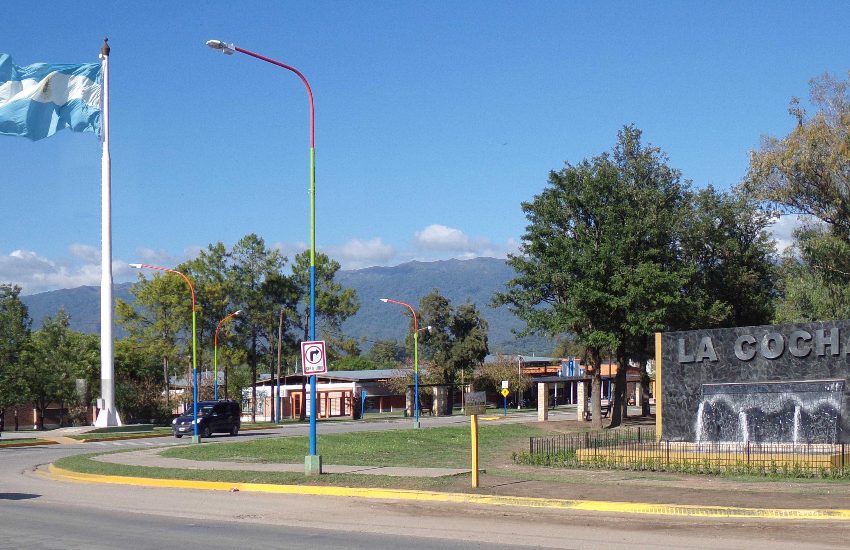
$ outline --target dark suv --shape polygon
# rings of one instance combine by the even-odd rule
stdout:
[[[198,434],[203,438],[208,438],[213,433],[228,433],[233,436],[237,435],[241,425],[241,410],[239,404],[232,400],[221,400],[217,401],[204,401],[198,402]],[[193,416],[193,407],[191,404],[185,414],[175,419],[172,424],[173,433],[176,438],[180,438],[184,435],[194,435]]]

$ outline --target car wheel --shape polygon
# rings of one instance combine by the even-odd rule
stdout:
[[[239,430],[239,426],[235,424],[231,427],[230,434],[231,436],[235,436],[237,435]]]
[[[178,439],[182,438],[184,436],[180,434],[174,434],[174,437]]]
[[[211,437],[211,431],[209,427],[205,426],[202,430],[201,435],[203,438],[207,438]]]

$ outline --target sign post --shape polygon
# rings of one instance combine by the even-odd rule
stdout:
[[[465,414],[470,416],[471,426],[471,450],[472,472],[472,488],[479,488],[478,447],[478,420],[477,416],[484,413],[486,408],[486,392],[471,392],[466,394],[466,399]]]
[[[327,361],[325,341],[301,341],[301,354],[304,376],[311,376],[311,390],[315,387],[315,375],[327,373]],[[317,439],[315,427],[319,410],[316,393],[311,391],[311,403],[310,455],[305,457],[305,475],[322,474],[321,458],[316,449]]]
[[[506,416],[507,412],[507,398],[510,392],[508,388],[504,387],[505,388],[502,388],[500,392],[503,397],[503,401],[504,411],[503,416]]]

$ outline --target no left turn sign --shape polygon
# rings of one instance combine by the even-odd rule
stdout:
[[[325,341],[305,341],[301,343],[301,350],[303,369],[305,375],[321,374],[327,372],[327,366],[325,348]]]

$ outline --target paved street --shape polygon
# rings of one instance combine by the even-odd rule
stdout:
[[[517,547],[630,549],[652,547],[665,548],[735,548],[758,549],[846,548],[850,527],[846,522],[714,519],[641,516],[577,511],[447,503],[215,491],[58,482],[42,476],[43,466],[61,457],[84,452],[185,444],[172,438],[0,449],[0,548],[232,548],[300,545],[305,548],[512,548]],[[373,423],[329,423],[319,426],[322,432],[389,429],[408,426],[407,422]],[[305,426],[240,434],[240,439],[304,432]],[[438,421],[466,422],[465,417]],[[211,441],[233,441],[226,436]]]

